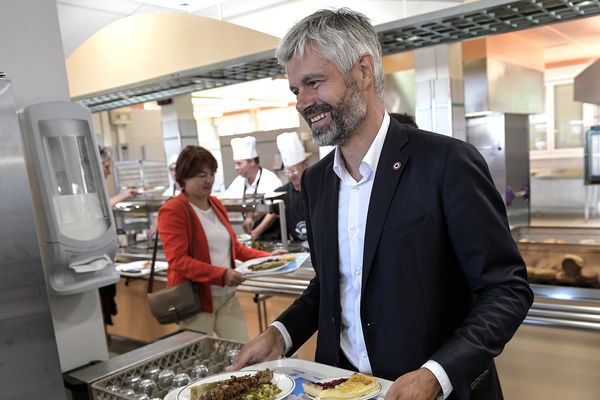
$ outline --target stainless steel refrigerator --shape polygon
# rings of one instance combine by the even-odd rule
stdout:
[[[3,400],[32,399],[40,398],[51,399],[66,399],[66,394],[63,384],[59,359],[37,237],[27,172],[24,159],[20,130],[10,81],[0,72],[0,295],[0,396]]]

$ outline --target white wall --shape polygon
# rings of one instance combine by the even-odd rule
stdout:
[[[19,108],[29,104],[52,100],[69,100],[69,94],[56,6],[56,2],[52,0],[21,0],[17,1],[3,0],[0,4],[0,71],[5,72],[12,81],[16,104]]]
[[[154,110],[130,109],[132,123],[126,126],[126,135],[128,142],[128,154],[130,160],[138,160],[143,159],[157,161],[165,161],[165,151],[163,143],[162,126],[161,121],[162,115],[160,109]]]

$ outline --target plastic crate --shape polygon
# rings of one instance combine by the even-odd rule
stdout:
[[[127,388],[126,381],[132,377],[139,377],[144,380],[144,372],[151,367],[157,367],[161,370],[170,370],[176,373],[186,373],[190,375],[193,365],[204,364],[209,368],[209,376],[223,371],[227,365],[225,360],[227,353],[231,350],[239,350],[244,343],[210,337],[203,337],[198,340],[185,346],[157,356],[138,363],[98,381],[91,385],[93,398],[99,400],[135,400],[139,394],[129,396],[120,392]],[[151,398],[163,398],[172,388],[157,389],[152,393]],[[120,391],[115,391],[110,388],[118,388]]]

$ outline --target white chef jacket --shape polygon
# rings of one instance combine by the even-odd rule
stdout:
[[[225,198],[242,198],[244,194],[244,186],[246,195],[251,195],[255,193],[262,194],[272,192],[278,187],[282,186],[282,183],[275,173],[265,168],[262,168],[257,175],[253,183],[249,184],[246,178],[238,175],[227,189],[222,195]]]

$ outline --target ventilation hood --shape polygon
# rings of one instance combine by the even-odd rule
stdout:
[[[574,84],[574,100],[582,102],[600,105],[600,59],[594,62],[578,75],[575,77]]]

